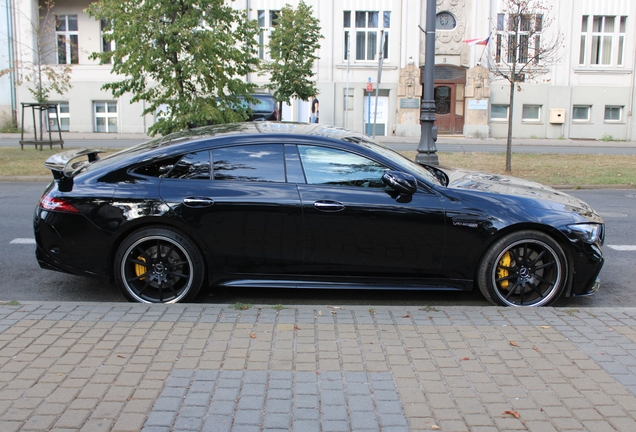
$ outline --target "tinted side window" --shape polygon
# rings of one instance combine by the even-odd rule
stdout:
[[[210,160],[209,151],[202,151],[200,152],[187,154],[183,156],[170,172],[167,177],[170,178],[193,179],[197,179],[210,180]]]
[[[261,145],[249,145],[237,146],[215,149],[212,152],[213,156],[214,180],[232,180],[266,182],[285,182],[285,174],[283,148],[281,144],[263,144]]]
[[[174,157],[165,159],[158,161],[136,168],[134,171],[137,174],[153,177],[164,177],[167,173],[171,171],[175,165],[181,157],[180,155]]]
[[[387,168],[369,159],[355,154],[340,150],[314,146],[307,146],[299,145],[298,148],[306,179],[308,184],[319,184],[379,188],[384,188],[385,186],[381,179],[384,172]]]

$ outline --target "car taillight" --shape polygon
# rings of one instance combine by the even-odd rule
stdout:
[[[78,209],[68,202],[62,199],[58,198],[51,197],[45,194],[40,200],[39,205],[42,209],[50,211],[64,212],[69,213],[80,213]]]
[[[274,120],[277,121],[279,120],[279,113],[277,108],[275,106],[274,111]]]

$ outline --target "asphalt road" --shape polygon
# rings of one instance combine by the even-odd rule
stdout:
[[[110,301],[121,302],[126,301],[115,286],[102,281],[40,269],[34,257],[32,221],[33,210],[46,185],[42,183],[16,182],[0,182],[0,218],[3,222],[0,232],[0,260],[2,267],[0,282],[0,301]],[[606,263],[601,274],[602,286],[598,293],[589,297],[559,300],[558,306],[571,307],[636,307],[636,268],[633,264],[636,254],[636,196],[635,190],[577,190],[570,193],[585,200],[600,212],[608,225],[605,250]],[[375,305],[411,305],[424,306],[447,305],[484,305],[489,304],[477,293],[405,291],[395,292],[378,291],[286,290],[265,290],[247,289],[227,291],[214,294],[205,288],[195,300],[200,303],[292,304]]]

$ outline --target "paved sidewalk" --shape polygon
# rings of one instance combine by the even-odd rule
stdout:
[[[441,307],[429,308],[296,306],[278,310],[268,305],[239,311],[230,305],[190,305],[154,306],[120,303],[28,303],[16,306],[0,305],[0,430],[93,431],[317,431],[562,431],[636,431],[636,309],[509,309],[493,307]]]

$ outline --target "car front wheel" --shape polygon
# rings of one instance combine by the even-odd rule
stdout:
[[[175,303],[191,300],[196,296],[202,285],[203,281],[204,268],[202,256],[195,244],[189,238],[178,232],[170,229],[157,227],[143,229],[135,232],[125,239],[115,255],[114,272],[115,280],[125,297],[130,301],[146,303]]]
[[[478,271],[478,285],[483,295],[492,303],[496,305],[532,307],[549,305],[556,301],[563,293],[567,280],[568,266],[565,254],[559,244],[546,234],[536,231],[527,230],[508,234],[493,244],[485,254]]]

